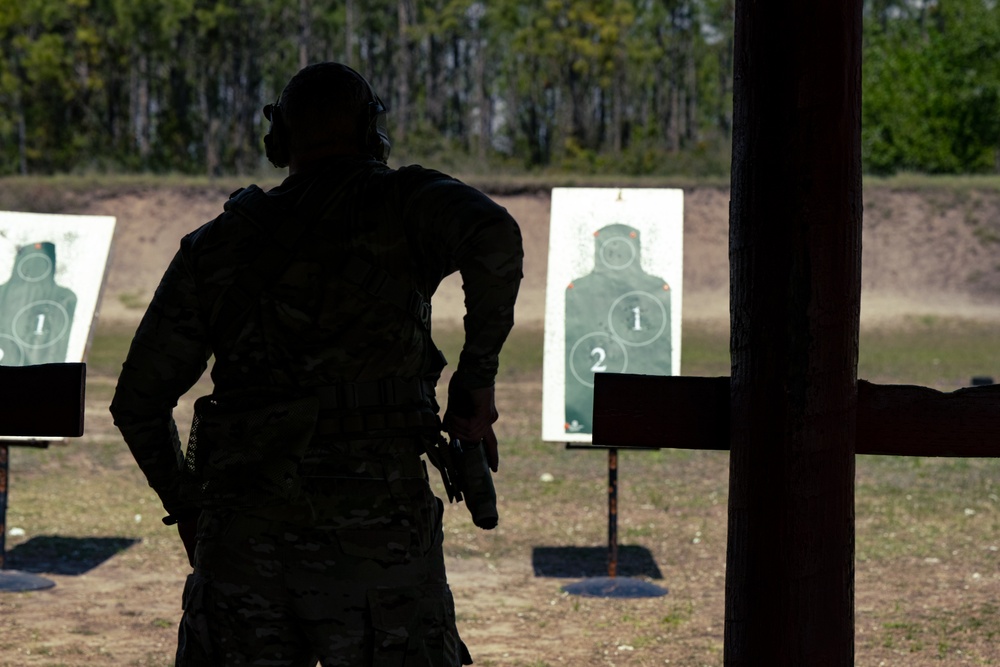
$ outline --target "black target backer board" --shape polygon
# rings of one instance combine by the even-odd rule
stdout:
[[[592,443],[594,375],[601,372],[652,375],[680,375],[683,256],[683,190],[676,189],[558,188],[552,190],[546,305],[543,377],[543,440],[570,443]]]

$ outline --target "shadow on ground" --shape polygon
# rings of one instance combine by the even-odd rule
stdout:
[[[532,549],[532,566],[536,577],[575,578],[603,577],[608,575],[609,550],[607,546],[599,547],[589,547],[567,546],[553,547],[539,546]],[[626,577],[648,577],[654,579],[663,579],[662,574],[655,562],[650,551],[644,547],[633,545],[620,545],[618,549],[617,576]]]
[[[32,538],[8,551],[5,558],[5,568],[32,573],[42,573],[64,575],[79,575],[90,571],[117,554],[140,542],[140,539],[115,537],[88,537],[84,538],[52,536],[40,536]]]

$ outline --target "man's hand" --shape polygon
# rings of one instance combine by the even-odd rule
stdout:
[[[498,420],[498,413],[495,406],[495,390],[493,386],[470,390],[465,389],[454,375],[449,385],[448,406],[443,421],[444,428],[452,439],[470,442],[483,441],[489,467],[495,473],[498,469],[498,441],[491,425]]]
[[[198,516],[177,521],[178,532],[184,545],[191,567],[194,568],[195,551],[197,540],[197,534]]]

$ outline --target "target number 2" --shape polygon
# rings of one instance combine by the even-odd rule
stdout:
[[[592,357],[596,357],[597,359],[590,369],[593,372],[603,372],[607,370],[607,366],[605,362],[607,355],[606,351],[601,347],[592,348],[591,355]]]

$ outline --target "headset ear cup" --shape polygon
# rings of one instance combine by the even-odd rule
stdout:
[[[366,144],[369,154],[375,159],[381,162],[386,163],[391,150],[391,146],[385,121],[387,109],[380,99],[368,85],[374,101],[369,104],[369,120],[366,137]]]
[[[381,162],[386,163],[390,153],[391,145],[386,128],[379,118],[374,118],[370,124],[367,141],[368,151],[373,158]]]
[[[280,106],[275,105],[271,112],[271,125],[268,133],[264,136],[265,154],[268,160],[277,168],[283,168],[288,166],[290,157],[285,136],[285,129]]]

